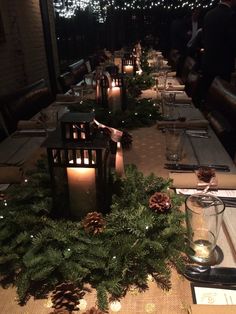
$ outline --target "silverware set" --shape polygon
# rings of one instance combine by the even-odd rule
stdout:
[[[210,137],[207,130],[185,130],[185,134],[191,137],[201,138],[205,138],[206,139],[210,138]]]

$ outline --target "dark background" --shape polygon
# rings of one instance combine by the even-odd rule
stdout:
[[[68,65],[81,58],[85,58],[99,49],[107,48],[112,51],[117,50],[124,46],[132,45],[135,40],[141,39],[143,46],[151,46],[156,49],[162,50],[165,56],[168,52],[170,47],[170,26],[173,20],[177,18],[186,16],[186,14],[191,15],[190,9],[168,10],[161,8],[157,8],[149,10],[113,11],[109,9],[105,23],[99,23],[95,15],[88,11],[78,11],[75,17],[68,19],[60,18],[56,14],[56,29],[61,73],[65,70]],[[205,14],[203,10],[201,16]]]

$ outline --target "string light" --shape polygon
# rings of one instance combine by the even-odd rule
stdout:
[[[119,11],[138,10],[146,10],[156,8],[163,8],[167,10],[175,10],[185,8],[189,8],[191,9],[197,7],[206,9],[219,2],[216,0],[199,0],[195,1],[191,0],[156,0],[158,1],[150,0],[134,0],[130,1],[124,0],[125,1],[119,0],[80,0],[53,0],[54,8],[60,17],[67,18],[71,18],[76,15],[77,11],[83,11],[88,10],[93,13],[98,17],[98,21],[101,23],[105,22],[108,9],[112,8]]]

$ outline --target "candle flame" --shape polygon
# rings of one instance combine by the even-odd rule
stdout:
[[[77,158],[76,161],[75,165],[76,164],[77,165],[81,165],[82,164],[82,160],[81,158]],[[84,158],[83,161],[84,161],[83,164],[84,164],[88,165],[89,163],[89,158]],[[74,160],[70,160],[69,163],[70,164],[74,164]],[[94,161],[92,161],[92,164],[94,164]]]

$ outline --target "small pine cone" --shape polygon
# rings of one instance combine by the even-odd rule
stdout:
[[[101,310],[94,308],[96,307],[93,307],[91,308],[82,314],[104,314],[104,312],[100,311]]]
[[[197,173],[197,175],[198,179],[204,182],[209,183],[214,176],[215,178],[215,170],[211,168],[206,166],[207,167],[200,167]]]
[[[156,212],[163,213],[167,212],[171,207],[171,201],[168,195],[164,193],[160,192],[157,192],[151,196],[149,200],[149,207]]]
[[[84,297],[85,292],[75,286],[75,284],[69,282],[67,283],[63,283],[57,286],[56,287],[52,294],[51,301],[52,299],[53,307],[56,310],[53,312],[60,314],[64,314],[68,313],[66,311],[70,312],[74,310],[78,310],[79,304],[79,300]]]
[[[129,149],[131,147],[133,139],[131,134],[126,131],[123,131],[123,133],[121,139],[121,144],[123,149]]]
[[[105,221],[103,218],[101,213],[93,212],[89,213],[88,213],[86,217],[84,219],[82,223],[84,228],[86,232],[91,233],[92,233],[95,235],[103,232],[103,231],[105,227]]]

